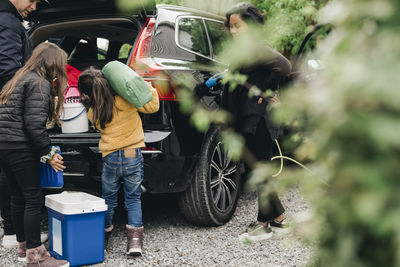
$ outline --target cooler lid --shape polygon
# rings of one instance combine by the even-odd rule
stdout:
[[[45,196],[45,206],[53,210],[65,215],[73,215],[87,213],[99,212],[107,210],[107,206],[104,199],[94,196],[84,192],[71,192],[65,191],[59,194],[53,194]]]

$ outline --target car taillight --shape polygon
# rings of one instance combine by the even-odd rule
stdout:
[[[140,63],[141,59],[150,57],[151,40],[155,24],[155,19],[153,18],[148,18],[145,23],[143,28],[137,40],[131,60],[129,63],[129,65]]]
[[[141,76],[145,79],[144,80],[152,82],[153,86],[155,86],[158,92],[160,100],[173,101],[177,100],[168,80],[168,77],[165,73],[161,66],[155,62],[150,56],[151,44],[154,29],[156,22],[154,18],[148,18],[145,23],[142,30],[139,35],[134,48],[133,53],[128,64],[132,68]]]

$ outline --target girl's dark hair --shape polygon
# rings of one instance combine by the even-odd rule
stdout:
[[[82,72],[78,80],[78,87],[80,91],[88,97],[83,101],[83,103],[87,109],[92,108],[93,112],[93,119],[94,125],[99,124],[102,130],[104,129],[106,124],[111,122],[113,117],[113,110],[115,102],[114,98],[115,94],[106,78],[105,78],[100,70],[90,67],[90,68]]]
[[[50,111],[48,115],[49,120],[55,119],[58,120],[60,112],[63,106],[63,94],[67,86],[67,82],[68,80],[65,68],[67,61],[67,56],[66,52],[53,43],[40,43],[33,51],[31,56],[22,68],[18,70],[11,80],[3,87],[0,96],[0,104],[5,104],[14,90],[19,80],[23,78],[28,72],[34,72],[42,78],[48,81],[51,85],[50,96],[51,94],[50,105]],[[39,83],[39,89],[42,93],[41,83]]]
[[[226,16],[225,27],[229,29],[230,25],[230,18],[232,14],[239,14],[243,20],[247,23],[255,23],[264,24],[265,22],[265,17],[263,13],[256,7],[250,3],[246,2],[241,2],[231,7],[233,8],[229,9],[225,16]]]

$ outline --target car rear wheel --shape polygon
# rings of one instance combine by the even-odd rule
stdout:
[[[240,164],[232,161],[227,152],[224,151],[218,129],[213,129],[207,136],[203,145],[197,165],[194,171],[194,176],[188,189],[182,193],[179,203],[181,211],[186,218],[194,224],[216,226],[226,223],[232,216],[236,208],[241,184],[240,179]]]

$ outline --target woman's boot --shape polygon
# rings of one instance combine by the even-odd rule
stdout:
[[[26,241],[22,242],[18,242],[18,248],[17,252],[18,256],[18,261],[26,263],[26,251],[27,250],[26,245]],[[41,233],[41,242],[43,243],[48,240],[48,234],[46,233]]]
[[[62,260],[58,260],[50,256],[43,244],[41,246],[31,249],[27,249],[26,252],[27,263],[27,267],[68,267],[70,266],[68,261]]]
[[[22,262],[26,262],[26,242],[19,242],[18,245],[18,252],[17,250],[18,257],[18,261]]]

